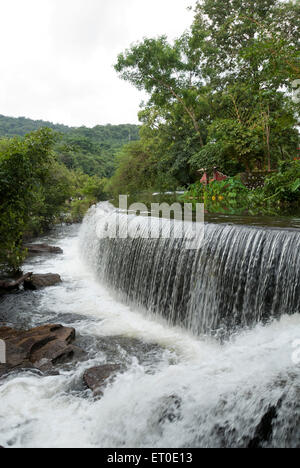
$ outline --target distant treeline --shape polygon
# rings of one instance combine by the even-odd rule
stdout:
[[[0,137],[7,137],[24,136],[34,131],[44,128],[50,128],[61,135],[57,142],[54,149],[62,163],[66,165],[68,169],[81,170],[86,174],[92,176],[96,175],[100,177],[111,177],[115,168],[115,158],[116,154],[125,143],[139,140],[139,126],[130,124],[97,126],[93,128],[80,127],[80,128],[71,127],[40,120],[35,121],[24,117],[14,118],[0,115]]]
[[[56,124],[49,122],[41,120],[33,120],[23,117],[16,118],[12,117],[7,117],[0,114],[0,137],[6,137],[23,136],[44,127],[50,128],[55,131],[64,133],[71,132],[72,128],[64,125]]]

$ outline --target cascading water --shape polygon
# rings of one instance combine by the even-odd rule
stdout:
[[[0,447],[151,447],[155,448],[230,447],[300,447],[300,381],[299,246],[299,231],[275,230],[213,225],[207,227],[206,242],[199,251],[180,250],[181,240],[165,242],[100,240],[96,233],[98,222],[105,227],[111,215],[111,208],[105,205],[92,209],[82,227],[79,240],[77,226],[58,228],[52,237],[40,240],[61,247],[65,253],[60,256],[35,257],[27,260],[23,270],[41,273],[58,272],[64,281],[57,287],[9,296],[0,301],[0,319],[26,327],[36,326],[44,322],[59,323],[77,328],[77,344],[88,352],[85,360],[62,366],[59,376],[42,377],[30,371],[11,375],[0,382]],[[109,363],[120,364],[123,370],[107,387],[99,401],[83,386],[82,375],[87,368]],[[163,320],[159,320],[160,314],[197,332],[209,329],[211,319],[216,330],[224,323],[228,327],[260,321],[251,328],[232,334],[223,342],[208,336],[196,336],[184,328],[170,326]],[[145,315],[136,304],[156,312],[159,316]],[[119,291],[129,304],[117,300],[113,291]],[[273,316],[279,318],[266,324],[261,322]],[[98,279],[91,272],[90,264],[97,271]],[[174,284],[181,288],[178,296]],[[88,261],[80,261],[79,253]],[[111,283],[112,292],[106,287]]]
[[[153,313],[162,315],[169,323],[182,325],[196,334],[222,332],[248,326],[261,321],[265,323],[270,319],[300,312],[300,240],[299,231],[293,230],[264,229],[244,226],[206,224],[203,242],[201,230],[198,249],[186,249],[186,235],[181,238],[172,238],[145,239],[149,224],[149,218],[118,214],[109,204],[102,204],[89,212],[82,230],[82,247],[85,257],[100,278],[122,295],[129,303],[133,303]],[[129,222],[133,233],[139,230],[140,238],[123,238]],[[118,237],[109,239],[111,227],[118,220]],[[174,230],[182,228],[182,222],[174,221]],[[162,229],[169,221],[161,219]],[[185,233],[191,233],[189,227]]]

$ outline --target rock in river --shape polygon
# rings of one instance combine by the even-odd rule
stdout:
[[[118,365],[104,365],[96,367],[87,370],[84,374],[83,379],[87,387],[93,391],[94,395],[99,397],[103,396],[103,390],[109,379],[115,377],[116,375],[122,368]]]
[[[60,325],[55,325],[49,324],[26,331],[18,330],[7,327],[0,327],[0,339],[5,342],[6,350],[6,363],[0,365],[0,377],[12,371],[27,369],[37,369],[46,372],[52,372],[54,369],[54,365],[65,361],[71,358],[80,349],[70,344],[75,340],[75,329],[64,327]]]
[[[61,248],[53,246],[50,246],[46,244],[27,244],[23,246],[28,250],[28,253],[33,254],[53,253],[54,254],[62,254],[63,252],[63,250]]]
[[[24,288],[27,289],[32,290],[36,290],[56,285],[62,282],[61,278],[58,274],[54,274],[48,273],[50,274],[32,274],[29,278],[24,281]]]

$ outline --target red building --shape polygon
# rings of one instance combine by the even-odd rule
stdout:
[[[209,180],[209,177],[207,172],[204,172],[204,173],[200,181],[201,184],[207,185],[211,182],[216,181],[222,181],[227,179],[228,177],[222,173],[220,172],[215,168],[213,172],[213,179]],[[203,171],[198,171],[201,172]]]

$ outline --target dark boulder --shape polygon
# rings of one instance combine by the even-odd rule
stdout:
[[[47,287],[54,286],[62,282],[61,278],[58,274],[54,274],[48,273],[50,274],[34,274],[24,281],[24,287],[25,289],[34,290],[38,290]]]
[[[87,370],[84,374],[83,379],[86,386],[93,391],[94,395],[95,396],[99,397],[103,396],[103,391],[105,387],[109,380],[113,379],[116,375],[122,368],[118,365],[104,365],[96,367]]]
[[[58,254],[62,254],[63,252],[63,250],[61,248],[53,246],[50,246],[46,244],[27,244],[23,247],[27,249],[28,253],[33,254],[42,254],[47,253]]]

